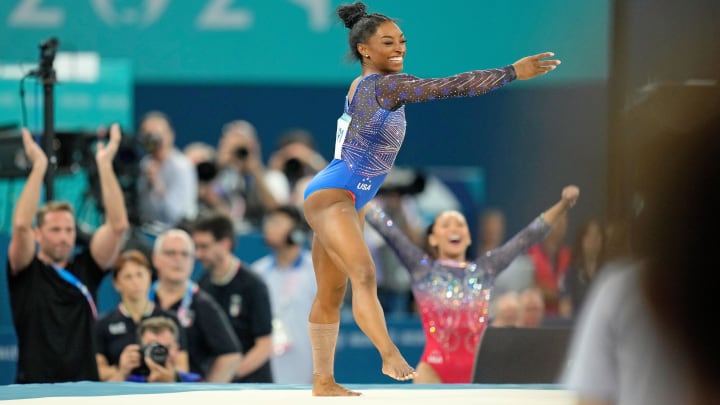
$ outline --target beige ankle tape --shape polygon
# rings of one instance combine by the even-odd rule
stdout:
[[[334,356],[339,330],[339,323],[326,324],[312,323],[309,323],[309,334],[312,348],[313,360],[313,372],[317,375],[333,375],[334,371]]]

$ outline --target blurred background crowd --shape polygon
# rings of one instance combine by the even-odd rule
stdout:
[[[171,2],[164,0],[66,2],[16,0],[0,3],[0,242],[9,242],[13,209],[29,169],[22,158],[19,127],[26,127],[39,136],[43,128],[43,83],[23,76],[37,65],[38,44],[52,36],[58,38],[55,96],[56,160],[55,197],[72,203],[78,224],[78,246],[86,245],[103,219],[101,188],[93,158],[96,138],[113,122],[119,122],[124,135],[114,165],[126,203],[130,227],[123,249],[137,255],[125,260],[149,269],[145,292],[163,273],[153,258],[168,229],[187,229],[194,245],[189,278],[199,282],[218,259],[201,247],[203,228],[196,228],[200,220],[216,213],[231,219],[231,235],[213,233],[208,244],[229,240],[224,253],[241,261],[267,290],[267,319],[247,319],[248,343],[235,331],[240,344],[221,353],[246,352],[256,345],[265,351],[252,372],[292,351],[310,351],[309,343],[286,338],[306,326],[301,309],[311,301],[315,289],[307,250],[311,236],[301,214],[304,185],[332,159],[334,129],[349,81],[357,75],[357,66],[344,62],[346,32],[333,13],[341,2],[328,0]],[[718,6],[710,0],[696,0],[681,5],[671,1],[516,2],[459,0],[444,8],[427,1],[410,3],[376,0],[367,4],[399,20],[409,41],[405,70],[420,77],[444,76],[463,71],[504,66],[524,55],[549,50],[564,62],[554,74],[477,98],[408,106],[407,142],[376,200],[410,239],[425,246],[426,230],[438,213],[453,208],[465,214],[473,237],[468,257],[474,259],[501,245],[557,198],[557,189],[575,183],[583,190],[579,203],[546,238],[515,259],[496,281],[489,323],[490,327],[573,327],[595,279],[606,263],[631,255],[627,214],[636,208],[630,176],[633,171],[632,128],[624,123],[626,107],[646,95],[648,84],[669,83],[716,87],[718,44]],[[378,268],[378,292],[392,333],[401,336],[398,345],[418,357],[423,342],[408,273],[379,235],[368,226],[365,236]],[[4,275],[0,281],[0,384],[15,381],[16,343]],[[101,317],[115,310],[132,288],[118,284],[119,267],[103,281],[96,300]],[[342,323],[338,357],[360,358],[371,349],[352,323]],[[273,365],[274,382],[308,383],[308,368],[293,369],[303,359]],[[360,360],[357,370],[338,371],[338,381],[371,382]],[[162,323],[148,326],[154,334],[175,330],[180,348],[185,335]],[[272,273],[279,268],[301,269],[290,282]],[[220,316],[232,320],[232,295]],[[277,262],[289,249],[294,251],[290,263]]]

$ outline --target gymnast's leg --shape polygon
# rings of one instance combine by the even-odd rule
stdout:
[[[383,312],[377,297],[375,267],[363,236],[361,215],[356,211],[354,203],[348,192],[342,189],[323,189],[312,193],[305,201],[304,210],[307,221],[315,233],[313,245],[313,254],[316,276],[318,280],[318,292],[310,314],[310,323],[327,324],[339,321],[339,310],[343,296],[336,291],[342,279],[332,272],[342,271],[351,281],[353,294],[353,314],[358,325],[374,344],[381,356],[383,363],[382,369],[383,373],[398,380],[406,380],[415,377],[414,370],[406,361],[390,338],[387,329]]]

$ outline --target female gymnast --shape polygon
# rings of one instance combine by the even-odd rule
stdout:
[[[335,152],[333,161],[314,177],[305,190],[304,213],[307,221],[314,232],[312,251],[318,289],[309,317],[309,331],[312,343],[314,372],[313,395],[326,396],[360,395],[337,384],[333,375],[334,352],[339,328],[340,309],[349,279],[352,284],[352,307],[354,319],[378,350],[382,360],[382,372],[398,381],[415,378],[415,371],[406,361],[388,335],[383,312],[377,297],[375,267],[363,237],[363,206],[374,197],[394,162],[405,135],[404,104],[440,99],[481,95],[517,79],[528,79],[551,72],[561,61],[544,59],[553,55],[549,52],[523,58],[511,65],[496,69],[473,71],[438,79],[421,79],[401,72],[406,51],[406,38],[393,19],[378,13],[368,14],[362,1],[338,7],[337,13],[349,30],[349,44],[352,57],[361,62],[361,75],[352,82],[337,127]]]
[[[428,229],[428,253],[414,244],[377,205],[372,204],[366,215],[367,220],[384,238],[411,274],[413,294],[419,307],[426,339],[426,344],[417,369],[416,383],[470,383],[476,352],[487,321],[493,281],[497,274],[508,266],[513,259],[547,234],[558,218],[574,205],[579,195],[579,188],[567,185],[562,192],[561,199],[503,245],[487,252],[473,262],[466,261],[466,252],[471,243],[469,229],[465,217],[458,211],[446,211],[439,214]]]

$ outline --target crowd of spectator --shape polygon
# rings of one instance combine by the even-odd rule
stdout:
[[[75,246],[73,207],[50,201],[39,209],[41,181],[47,161],[42,149],[25,133],[25,151],[34,167],[16,207],[8,270],[13,315],[19,342],[18,382],[48,382],[81,380],[169,382],[176,381],[312,383],[312,358],[307,332],[307,314],[316,290],[310,247],[311,236],[302,213],[303,186],[328,163],[315,149],[313,135],[299,128],[283,133],[265,165],[256,128],[246,120],[233,120],[222,127],[217,146],[202,142],[193,142],[180,151],[175,144],[175,130],[169,117],[155,110],[142,117],[136,136],[147,152],[138,162],[137,195],[137,223],[130,223],[111,163],[122,139],[117,125],[113,127],[106,146],[98,148],[97,157],[106,222],[97,229],[87,246]],[[572,320],[605,259],[605,231],[599,219],[593,219],[577,228],[573,246],[566,245],[567,219],[565,215],[549,235],[513,261],[505,271],[498,269],[497,287],[488,324],[494,327],[541,327],[547,319]],[[438,179],[396,169],[375,201],[410,239],[422,247],[427,218],[435,216],[421,202],[432,193],[436,210],[458,208],[458,203]],[[377,266],[379,298],[387,314],[417,316],[408,271],[388,246],[369,225],[365,235]],[[467,257],[479,257],[505,242],[505,212],[490,208],[477,219],[477,240]],[[269,253],[253,263],[235,255],[235,243],[248,233],[261,234]],[[121,299],[116,308],[104,314],[93,313],[98,286],[107,271]],[[58,344],[78,337],[83,336],[82,345],[67,353]],[[32,297],[41,293],[56,297],[63,305],[50,305]],[[191,276],[196,262],[203,271],[197,281]],[[46,334],[49,327],[56,332],[53,339],[39,339]],[[47,347],[41,353],[33,349],[39,344]],[[31,282],[36,293],[26,293]],[[351,305],[351,289],[345,305]],[[78,276],[71,281],[62,274]],[[30,318],[30,312],[44,315]]]

